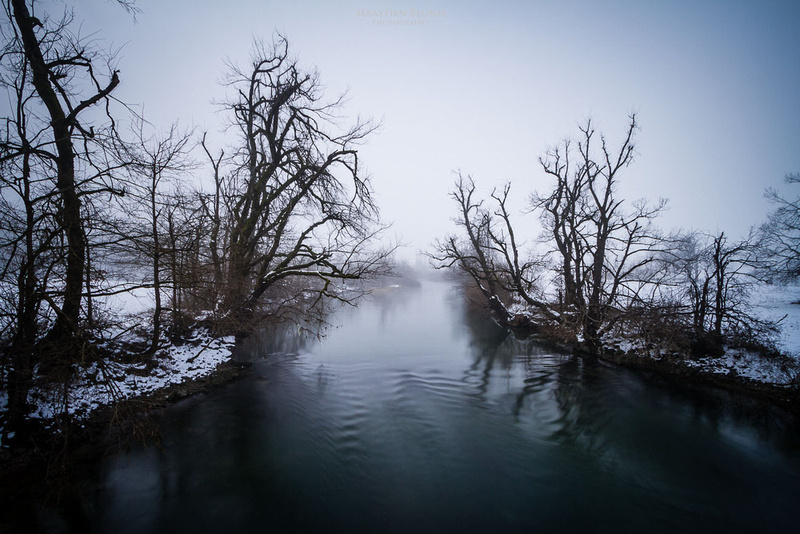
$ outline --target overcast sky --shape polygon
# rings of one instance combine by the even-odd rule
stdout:
[[[123,47],[118,58],[122,82],[117,95],[130,103],[144,103],[147,118],[164,126],[175,120],[207,130],[217,146],[226,144],[212,100],[221,98],[225,57],[246,65],[254,37],[270,40],[276,29],[286,36],[301,64],[317,67],[331,97],[349,88],[348,115],[372,116],[384,126],[360,152],[370,172],[384,218],[394,222],[394,232],[419,249],[451,230],[452,205],[447,197],[456,168],[472,175],[483,190],[509,180],[521,203],[533,190],[545,190],[549,185],[536,160],[548,147],[577,132],[577,124],[589,116],[613,144],[623,135],[629,112],[636,111],[640,125],[637,159],[622,178],[626,199],[668,197],[670,208],[660,221],[663,228],[683,227],[741,235],[762,221],[769,207],[763,197],[765,187],[781,187],[784,174],[800,170],[800,1],[782,1],[555,1],[503,2],[397,1],[137,0],[141,13],[134,19],[111,1],[83,0],[75,5],[76,17],[104,43]]]

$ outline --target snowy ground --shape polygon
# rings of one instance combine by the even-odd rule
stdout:
[[[42,420],[45,426],[55,425],[55,417],[68,412],[72,419],[79,422],[85,419],[100,406],[153,393],[157,390],[209,375],[222,363],[230,359],[234,343],[234,337],[216,338],[199,329],[180,346],[167,344],[154,355],[149,366],[144,363],[125,363],[133,359],[131,354],[122,354],[114,361],[73,366],[73,374],[68,389],[62,385],[46,388],[35,386],[29,393],[28,402],[33,407],[30,418]],[[117,317],[128,317],[121,324],[105,334],[109,338],[120,337],[134,342],[136,335],[127,331],[138,325],[149,323],[148,309],[152,307],[152,290],[137,290],[111,297],[97,303],[98,307]],[[6,391],[0,391],[0,414],[6,410],[8,400]]]
[[[727,349],[723,356],[711,358],[702,358],[695,360],[686,360],[685,365],[692,367],[702,367],[705,371],[717,374],[736,375],[758,382],[776,385],[789,385],[796,375],[797,365],[789,365],[785,362],[766,359],[755,353],[739,349]]]
[[[751,296],[751,303],[754,307],[757,314],[762,318],[778,322],[781,332],[778,342],[779,349],[786,354],[800,360],[800,303],[800,285],[775,285],[759,284]]]
[[[100,365],[96,361],[87,366],[74,365],[74,375],[67,389],[63,385],[46,388],[35,386],[29,393],[29,403],[34,407],[30,417],[42,420],[46,426],[54,426],[56,417],[68,412],[73,420],[79,422],[84,420],[100,406],[149,394],[166,387],[209,375],[222,363],[230,359],[234,342],[234,337],[216,338],[204,332],[197,332],[181,346],[169,346],[159,350],[153,358],[149,367],[144,363],[126,363],[115,361],[108,361]],[[7,394],[3,391],[0,395],[0,411],[5,411],[7,404]]]
[[[750,296],[751,311],[756,317],[778,324],[780,332],[776,340],[777,347],[781,354],[777,357],[766,357],[751,351],[741,349],[727,348],[723,356],[683,360],[683,365],[694,368],[700,368],[707,372],[741,377],[757,382],[776,385],[787,385],[793,382],[800,372],[800,304],[796,304],[800,299],[800,285],[781,286],[777,285],[758,284],[753,289]],[[603,340],[609,348],[625,353],[647,353],[643,339],[622,339],[612,338]]]
[[[751,352],[739,349],[728,349],[722,357],[714,358],[704,358],[694,361],[686,361],[687,365],[704,368],[708,371],[721,374],[735,374],[759,382],[780,385],[788,385],[797,374],[800,363],[800,304],[794,304],[800,300],[800,285],[776,285],[758,284],[751,293],[751,303],[755,314],[763,319],[777,322],[781,330],[777,342],[778,349],[788,358],[782,359],[765,358]]]
[[[184,345],[167,347],[159,351],[154,358],[155,365],[149,369],[144,363],[129,363],[107,362],[100,367],[96,362],[84,368],[76,367],[76,377],[69,386],[66,400],[63,388],[44,390],[36,387],[29,393],[29,400],[36,408],[30,417],[49,420],[65,411],[78,420],[86,417],[97,408],[103,405],[152,393],[160,389],[211,374],[219,364],[229,359],[234,341],[233,337],[223,338],[214,338],[205,333],[196,333]]]

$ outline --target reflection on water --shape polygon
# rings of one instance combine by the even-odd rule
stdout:
[[[238,355],[254,362],[248,377],[213,393],[185,400],[164,412],[162,447],[141,448],[105,459],[82,479],[80,501],[85,521],[98,531],[113,532],[268,532],[389,532],[754,531],[787,532],[796,529],[795,506],[800,500],[800,443],[795,423],[775,410],[724,394],[683,388],[623,370],[577,359],[510,336],[490,323],[467,316],[447,284],[428,282],[417,289],[387,291],[356,309],[340,309],[324,339],[298,337],[295,329],[263,334]],[[87,531],[61,511],[47,507],[38,517],[46,531]]]

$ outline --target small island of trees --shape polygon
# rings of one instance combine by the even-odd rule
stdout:
[[[666,233],[656,226],[657,217],[667,204],[665,200],[626,202],[619,194],[619,183],[635,159],[638,117],[631,113],[622,143],[613,147],[589,119],[578,126],[577,138],[563,141],[538,159],[541,170],[551,183],[550,189],[529,194],[526,212],[543,229],[532,246],[524,247],[520,236],[532,237],[530,230],[512,224],[510,183],[482,198],[472,177],[458,172],[451,195],[456,207],[454,221],[460,231],[437,241],[429,255],[435,267],[460,272],[467,294],[475,305],[488,311],[500,325],[573,347],[583,355],[639,365],[660,361],[671,366],[692,359],[721,356],[727,348],[750,350],[765,358],[774,358],[782,365],[793,362],[778,352],[774,341],[780,325],[759,316],[750,305],[750,292],[757,284],[796,281],[800,244],[800,205],[769,189],[767,196],[776,207],[765,223],[742,240],[732,240],[723,231],[717,234],[680,230]],[[790,381],[794,390],[798,382],[796,369]],[[786,181],[795,184],[798,176],[788,175]]]

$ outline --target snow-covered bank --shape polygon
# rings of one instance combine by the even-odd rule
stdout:
[[[57,428],[56,420],[65,414],[69,414],[71,420],[79,423],[85,420],[100,407],[135,398],[150,395],[165,388],[211,375],[221,364],[230,360],[234,343],[234,337],[215,338],[206,331],[198,330],[181,345],[169,345],[161,349],[147,362],[132,362],[129,354],[99,362],[93,362],[86,366],[74,365],[66,388],[64,384],[36,385],[29,392],[28,401],[32,408],[29,418],[40,421],[45,427]],[[7,394],[4,390],[0,395],[0,411],[5,411],[7,403]]]
[[[642,339],[616,339],[604,340],[605,349],[603,359],[629,367],[651,370],[666,375],[678,376],[682,379],[750,392],[767,397],[798,410],[798,400],[800,373],[800,303],[800,285],[787,285],[755,284],[750,295],[751,311],[756,318],[776,324],[780,330],[774,341],[777,352],[769,354],[737,347],[726,346],[723,355],[692,358],[685,355],[647,349]]]
[[[65,411],[75,418],[84,418],[100,406],[152,393],[157,390],[211,374],[219,364],[230,359],[233,343],[233,337],[219,339],[211,337],[205,333],[196,333],[182,346],[170,346],[157,352],[152,361],[156,364],[150,368],[144,363],[131,363],[107,362],[100,367],[96,362],[85,368],[77,368],[76,376],[70,385],[66,402],[63,397],[63,388],[49,389],[34,388],[28,396],[36,408],[30,416],[34,418],[50,419]]]
[[[742,349],[727,348],[724,355],[717,357],[709,357],[685,361],[684,365],[690,368],[694,368],[705,373],[737,377],[755,384],[761,384],[777,386],[790,386],[797,377],[798,365],[797,361],[766,358],[756,353]]]
[[[697,368],[707,373],[737,376],[747,381],[777,386],[788,386],[797,380],[800,369],[800,303],[800,285],[781,285],[760,283],[753,286],[750,298],[753,314],[763,320],[777,324],[780,330],[776,340],[776,347],[782,355],[778,357],[765,357],[759,354],[739,348],[726,348],[725,354],[719,357],[685,361],[687,366]]]

